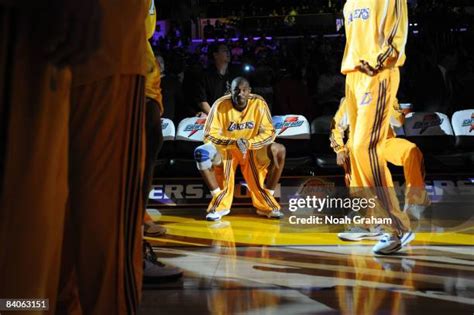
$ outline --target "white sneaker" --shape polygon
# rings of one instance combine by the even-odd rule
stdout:
[[[395,234],[390,234],[386,233],[388,234],[384,234],[377,244],[373,247],[372,251],[376,254],[388,255],[394,253],[398,251],[402,248],[402,244],[401,240],[399,236]]]
[[[213,211],[209,212],[206,216],[206,220],[209,221],[215,221],[219,220],[224,216],[229,214],[230,212],[230,210],[229,209],[225,209],[221,211]]]
[[[267,216],[265,217],[270,218],[281,219],[284,215],[279,209],[275,209],[270,211],[258,210],[256,212],[257,214],[263,216]]]
[[[415,239],[415,233],[411,231],[410,231],[403,233],[401,237],[401,243],[402,247],[407,246],[411,241]]]
[[[383,233],[380,229],[372,231],[369,229],[364,228],[355,226],[357,227],[350,227],[345,231],[337,234],[338,238],[344,241],[352,241],[373,240],[379,240],[383,237]]]

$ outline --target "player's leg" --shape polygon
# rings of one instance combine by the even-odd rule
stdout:
[[[281,177],[284,167],[286,156],[286,151],[285,147],[281,144],[277,143],[273,143],[267,147],[267,154],[270,160],[270,165],[268,168],[268,173],[265,186],[268,190],[274,191]]]
[[[194,155],[196,161],[197,167],[201,174],[212,195],[212,199],[207,210],[208,213],[206,217],[210,221],[218,220],[223,216],[229,214],[232,203],[234,188],[234,180],[235,172],[238,162],[232,158],[232,153],[228,150],[223,150],[219,152],[215,146],[211,143],[207,143],[196,148]]]
[[[74,89],[72,99],[70,156],[71,218],[74,223],[70,232],[76,243],[69,246],[75,253],[77,258],[75,264],[81,304],[83,311],[89,314],[132,314],[136,312],[140,297],[143,265],[142,250],[143,194],[142,190],[144,161],[144,149],[143,138],[145,108],[144,91],[144,78],[136,75],[116,75]]]
[[[405,139],[392,137],[386,140],[384,154],[385,157],[388,162],[398,166],[402,166],[404,170],[405,182],[405,202],[404,211],[413,219],[419,219],[423,211],[430,203],[425,187],[424,176],[424,168],[423,155],[420,149],[413,143]]]
[[[380,203],[382,209],[386,210],[385,216],[391,219],[394,232],[390,236],[389,240],[382,239],[374,248],[375,252],[390,253],[400,249],[404,233],[408,232],[410,228],[407,216],[400,210],[397,198],[394,190],[390,172],[387,166],[383,152],[389,126],[389,106],[395,101],[396,93],[392,80],[391,70],[385,70],[373,77],[358,73],[354,74],[353,86],[356,103],[355,129],[350,128],[353,132],[352,153],[355,166],[353,170],[351,186],[362,187],[373,187],[377,198]]]
[[[345,176],[346,183],[350,186],[351,195],[358,198],[369,198],[373,197],[373,193],[366,188],[363,188],[363,184],[361,183],[358,169],[358,164],[352,150],[353,137],[352,135],[356,126],[358,110],[356,95],[354,87],[357,83],[360,75],[352,73],[347,75],[346,79],[345,96],[346,108],[348,116],[350,128],[349,138],[346,145],[349,150],[349,163],[345,170],[349,172]],[[380,226],[375,226],[364,224],[351,224],[342,232],[337,234],[339,238],[344,241],[378,240],[383,236],[383,233]],[[350,212],[349,215],[352,216],[357,212]]]
[[[47,64],[44,58],[38,51],[39,43],[34,41],[34,12],[9,10],[0,6],[0,217],[0,298],[49,299],[50,309],[55,308],[59,275],[64,221],[68,191],[68,173],[67,169],[68,147],[68,132],[71,76],[68,69],[59,70]],[[32,313],[26,311],[13,313],[21,314]]]
[[[211,143],[207,143],[197,147],[194,152],[194,158],[196,162],[197,167],[205,183],[211,192],[211,194],[217,193],[221,186],[216,175],[215,168],[222,168],[222,158],[216,147]]]
[[[284,159],[284,148],[281,144],[276,144],[276,148],[272,151],[269,147],[270,145],[259,150],[250,150],[241,168],[245,180],[251,193],[253,206],[257,209],[257,214],[273,218],[281,218],[283,215],[280,210],[280,206],[275,199],[271,190],[265,187],[264,182],[273,158],[275,158],[277,163],[284,163]],[[274,177],[275,182],[273,189],[275,188],[280,177]],[[280,157],[274,157],[272,152],[278,153]]]

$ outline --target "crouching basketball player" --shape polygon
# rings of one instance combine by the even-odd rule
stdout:
[[[234,179],[236,168],[240,165],[242,173],[250,191],[253,205],[257,209],[257,214],[271,218],[280,218],[284,215],[280,210],[280,206],[273,196],[275,188],[281,176],[285,160],[285,146],[274,142],[276,136],[268,106],[263,98],[252,93],[249,83],[245,78],[237,77],[231,83],[231,94],[221,97],[213,104],[205,125],[204,136],[204,144],[196,148],[195,155],[197,166],[212,195],[212,199],[208,207],[206,219],[210,221],[220,220],[222,216],[229,214],[234,193]]]

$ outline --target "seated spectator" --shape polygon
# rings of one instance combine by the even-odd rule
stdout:
[[[219,98],[229,92],[230,83],[237,75],[236,71],[231,71],[229,65],[231,58],[229,49],[225,43],[218,43],[209,47],[209,57],[212,58],[212,62],[200,77],[200,78],[191,83],[190,91],[192,95],[192,99],[190,105],[191,112],[197,113],[201,112],[205,114],[208,114],[213,103]]]
[[[214,28],[215,30],[215,37],[218,38],[223,38],[224,36],[225,27],[221,21],[217,19],[215,22]]]
[[[215,30],[214,27],[211,23],[209,19],[208,19],[205,26],[204,26],[203,30],[203,34],[205,39],[211,38],[215,38],[214,37]]]

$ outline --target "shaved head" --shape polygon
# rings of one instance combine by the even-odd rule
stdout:
[[[249,82],[246,78],[242,77],[236,77],[231,83],[231,89],[236,86],[240,85],[242,83],[246,83],[250,88],[250,84]]]

